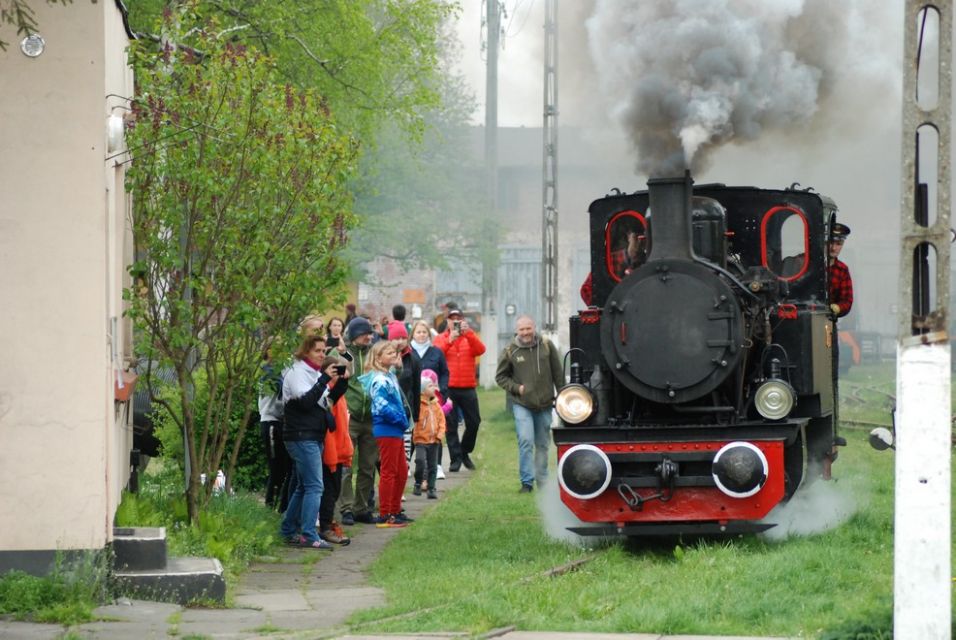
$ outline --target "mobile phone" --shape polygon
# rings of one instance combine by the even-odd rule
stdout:
[[[454,321],[453,323],[453,327],[456,331],[460,331],[461,329],[461,322],[459,321]]]
[[[347,367],[346,365],[335,365],[335,369],[337,376],[341,376],[345,375]]]
[[[328,337],[327,341],[326,343],[328,347],[337,347],[339,344],[339,338],[332,336],[334,337]]]

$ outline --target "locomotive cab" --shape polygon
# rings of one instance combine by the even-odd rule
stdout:
[[[561,422],[552,432],[557,446],[562,501],[583,521],[595,524],[578,533],[647,533],[753,531],[773,526],[759,521],[778,503],[791,497],[803,481],[827,471],[833,448],[832,326],[826,306],[826,237],[835,204],[811,191],[761,189],[713,184],[694,187],[688,174],[680,179],[650,179],[647,191],[607,196],[590,204],[593,304],[571,319],[571,357],[576,380],[560,393],[556,406]]]

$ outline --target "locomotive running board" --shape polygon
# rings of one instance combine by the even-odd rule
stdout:
[[[773,523],[742,522],[729,522],[725,524],[713,523],[659,523],[631,524],[620,527],[613,525],[606,525],[575,527],[568,527],[567,530],[582,536],[600,536],[611,537],[623,535],[628,536],[659,536],[684,535],[704,535],[760,533],[777,525]]]

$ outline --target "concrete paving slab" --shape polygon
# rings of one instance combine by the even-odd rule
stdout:
[[[56,625],[41,624],[26,622],[20,622],[8,619],[0,619],[0,638],[12,640],[53,640],[61,636],[64,632],[64,627]]]
[[[249,593],[242,595],[236,595],[235,604],[242,607],[258,609],[268,612],[285,611],[307,611],[312,610],[312,606],[299,589],[286,589],[255,593]]]
[[[71,628],[70,631],[79,637],[98,640],[128,640],[132,638],[139,640],[168,640],[169,636],[168,632],[172,627],[164,624],[150,623],[142,623],[134,621],[127,621],[123,622],[102,622],[90,623]]]
[[[332,607],[320,610],[298,611],[278,611],[269,613],[271,624],[276,628],[299,632],[306,632],[305,637],[326,637],[339,623],[334,621],[338,617]],[[303,634],[297,634],[296,637],[303,637]]]
[[[113,618],[123,620],[134,620],[140,622],[158,621],[165,624],[170,615],[182,610],[182,607],[177,604],[125,599],[119,599],[115,603],[99,607],[93,610],[93,616],[101,618]]]
[[[268,613],[251,609],[188,609],[183,612],[177,628],[179,636],[210,636],[216,638],[246,638],[252,635],[260,635],[271,626]]]

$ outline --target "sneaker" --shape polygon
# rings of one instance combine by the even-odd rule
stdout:
[[[422,485],[418,483],[416,483],[413,488],[413,495],[420,496],[422,495]]]
[[[349,537],[345,534],[344,530],[340,524],[334,521],[333,520],[331,527],[332,531],[334,531],[338,536],[346,538]]]
[[[347,526],[351,526],[355,524],[355,520],[354,515],[351,511],[346,511],[342,513],[342,524]]]
[[[532,493],[533,489],[533,486],[529,484],[522,484],[521,489],[520,487],[519,493]]]
[[[297,535],[284,539],[285,544],[292,546],[301,546],[305,540],[303,536],[299,535]]]
[[[375,516],[374,516],[369,512],[361,512],[354,515],[354,521],[359,523],[370,524],[376,524],[377,521]],[[344,521],[344,515],[343,517],[343,523]]]
[[[400,522],[406,523],[410,523],[415,521],[415,519],[408,516],[403,510],[399,513],[394,515],[395,519]]]
[[[452,472],[459,472],[460,468],[461,468],[462,462],[461,460],[453,460],[449,466],[449,471]]]
[[[381,516],[376,525],[379,528],[402,528],[407,526],[407,522],[399,521],[395,515]]]
[[[476,469],[475,465],[468,454],[463,454],[461,462],[467,469],[472,470]]]
[[[437,465],[437,479],[446,479],[446,477],[443,470],[441,465]]]
[[[331,528],[321,532],[319,537],[324,541],[330,543],[344,546],[350,544],[350,539],[346,536],[337,534],[334,529]]]
[[[303,538],[302,542],[300,546],[303,548],[319,550],[329,550],[333,549],[333,545],[325,540],[320,538],[310,543]]]
[[[430,499],[437,499],[438,497],[437,495],[437,491],[433,488],[429,488],[427,494],[427,498]]]

